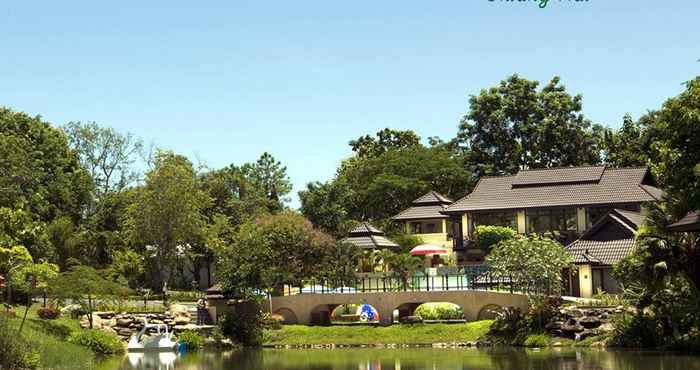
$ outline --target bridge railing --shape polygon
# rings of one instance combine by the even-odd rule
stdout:
[[[357,274],[355,278],[343,280],[323,279],[307,280],[300,284],[285,285],[284,295],[307,294],[335,294],[392,292],[435,291],[484,290],[495,290],[513,293],[529,293],[552,294],[549,284],[543,282],[515,283],[509,277],[497,276],[490,271],[486,266],[471,266],[464,268],[456,268],[440,270],[421,271],[409,277],[403,278],[394,273]]]

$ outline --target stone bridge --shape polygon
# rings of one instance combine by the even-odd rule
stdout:
[[[469,290],[459,291],[437,291],[391,292],[354,293],[344,294],[303,294],[275,297],[271,301],[272,312],[281,315],[285,318],[285,323],[308,324],[327,323],[331,312],[338,306],[345,304],[368,304],[372,306],[378,311],[381,324],[388,325],[392,323],[394,310],[399,310],[399,318],[412,315],[416,308],[421,304],[431,302],[447,302],[455,304],[461,307],[467,321],[493,318],[495,309],[511,306],[526,311],[528,307],[528,300],[526,295],[491,291]]]

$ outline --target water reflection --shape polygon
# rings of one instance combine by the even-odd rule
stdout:
[[[341,350],[246,350],[223,353],[173,354],[149,354],[127,355],[115,368],[127,370],[138,369],[169,370],[173,369],[230,370],[238,369],[253,370],[273,369],[280,370],[433,370],[437,369],[452,370],[603,370],[611,369],[620,370],[700,370],[700,357],[657,352],[644,352],[564,349],[535,351],[531,350],[511,349],[478,350],[473,349],[345,349]]]

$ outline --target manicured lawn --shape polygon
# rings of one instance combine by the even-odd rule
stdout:
[[[327,344],[409,344],[448,343],[474,341],[484,336],[489,328],[491,320],[457,324],[438,324],[394,325],[387,327],[363,326],[334,326],[326,327],[294,325],[286,325],[280,330],[274,330],[266,331],[266,339],[265,344],[288,345]]]
[[[80,329],[78,321],[67,317],[60,317],[54,320],[42,320],[36,316],[36,310],[39,306],[35,305],[30,310],[21,334],[39,354],[42,366],[54,369],[76,369],[89,368],[95,364],[95,354],[89,349],[79,345],[68,343],[66,339],[72,331]],[[24,312],[24,307],[17,307],[17,317],[9,320],[14,327],[19,328],[21,316]]]

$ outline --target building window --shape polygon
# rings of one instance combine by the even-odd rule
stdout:
[[[442,220],[438,221],[418,222],[410,222],[410,232],[413,234],[436,233],[443,233],[442,226]]]
[[[629,205],[606,206],[590,207],[586,208],[586,229],[590,228],[612,210],[615,208],[637,212],[641,211],[640,210],[640,206],[637,204],[633,204]]]
[[[517,230],[517,216],[515,211],[506,211],[502,212],[474,213],[472,216],[474,227],[481,225],[489,225],[509,227]]]
[[[418,222],[411,222],[410,225],[410,229],[412,234],[421,234],[422,232],[422,223]]]
[[[527,232],[540,234],[555,231],[561,232],[566,231],[577,231],[577,213],[575,208],[568,208],[565,209],[527,210],[526,215]]]

